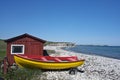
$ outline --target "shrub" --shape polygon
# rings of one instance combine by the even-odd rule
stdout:
[[[21,68],[16,69],[18,70],[10,69],[7,74],[4,75],[4,78],[7,80],[33,80],[34,77],[35,80],[37,80],[37,77],[38,75],[42,75],[40,74],[42,73],[40,69],[33,69]],[[36,78],[36,79],[35,79],[35,78]]]

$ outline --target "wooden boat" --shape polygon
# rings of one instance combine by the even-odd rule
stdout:
[[[83,65],[85,60],[84,59],[78,60],[76,56],[68,57],[57,57],[43,56],[35,56],[31,55],[33,56],[23,55],[14,55],[14,59],[17,65],[21,67],[33,68],[48,69],[53,70],[60,69],[64,69],[75,68],[82,65],[82,63]]]

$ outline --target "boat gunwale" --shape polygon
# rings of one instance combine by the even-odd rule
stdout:
[[[20,55],[15,54],[14,56],[21,57],[19,58],[25,59],[31,61],[39,62],[48,63],[72,63],[76,62],[85,61],[85,59],[81,59],[76,61],[72,61],[64,62],[60,61],[62,62],[55,62],[57,61],[53,62],[45,61],[34,59]],[[49,57],[54,58],[55,58],[57,57],[53,57],[49,56]],[[27,56],[27,55],[26,54],[26,56]],[[42,57],[42,56],[41,55],[41,57]],[[44,56],[43,55],[43,57],[44,57]],[[62,58],[62,57],[61,56],[61,58]]]

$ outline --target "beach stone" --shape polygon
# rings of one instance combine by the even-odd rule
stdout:
[[[85,59],[85,64],[81,66],[78,67],[78,69],[80,69],[84,71],[84,73],[82,73],[78,72],[78,73],[74,75],[70,75],[69,72],[70,71],[54,71],[50,72],[52,71],[45,72],[46,76],[46,79],[44,80],[120,80],[120,60],[116,59],[109,58],[93,55],[89,55],[80,53],[76,53],[72,51],[68,51],[61,49],[61,46],[48,46],[43,49],[46,49],[55,50],[56,53],[60,53],[57,55],[58,54],[53,55],[52,53],[52,56],[77,56],[79,60],[80,59]]]

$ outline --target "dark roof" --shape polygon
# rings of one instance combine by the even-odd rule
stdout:
[[[25,34],[20,35],[6,40],[3,41],[7,42],[11,42],[15,40],[17,40],[24,37],[29,37],[39,41],[45,43],[46,41],[42,39],[35,37],[29,34],[25,33]]]

